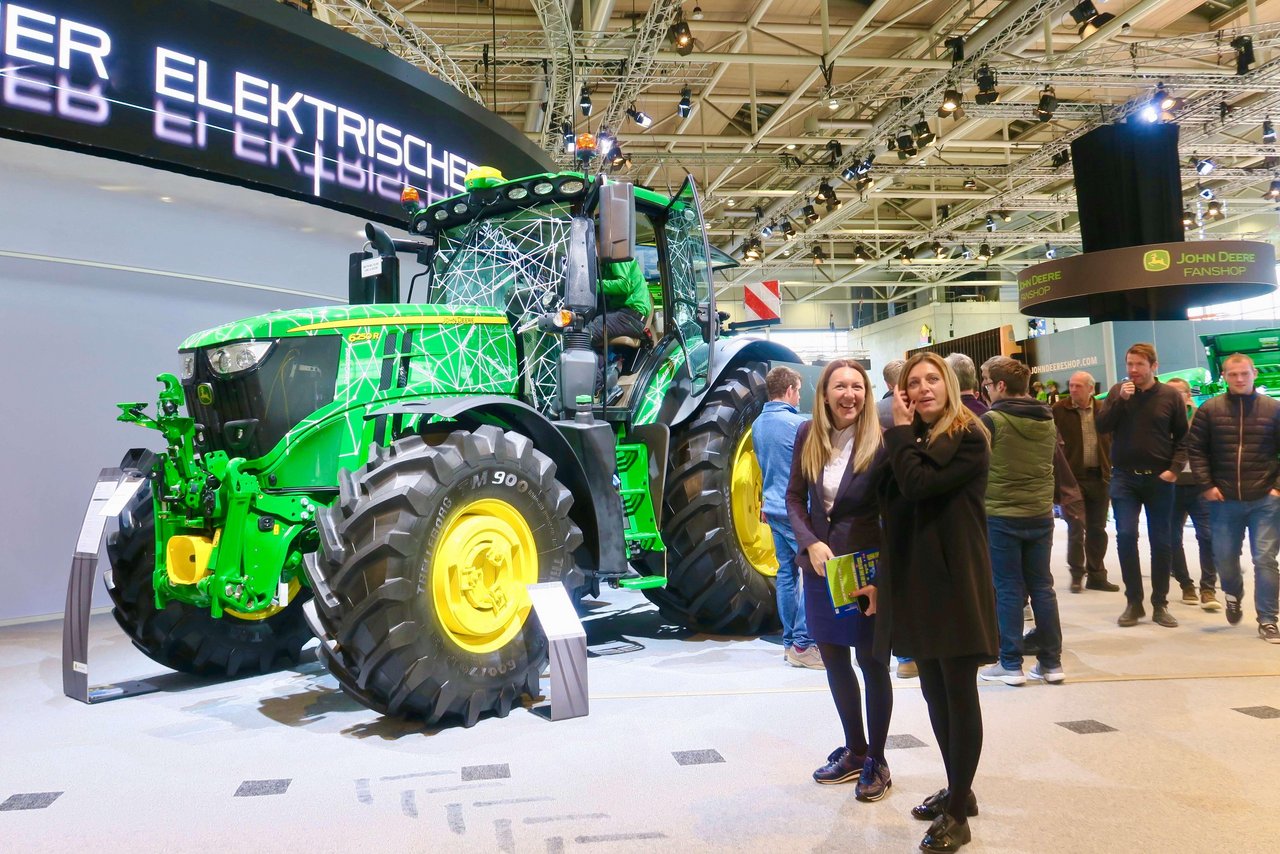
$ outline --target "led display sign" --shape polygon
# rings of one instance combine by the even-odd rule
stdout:
[[[416,186],[425,202],[462,192],[464,174],[475,165],[493,165],[511,177],[552,169],[546,155],[503,120],[449,86],[392,55],[285,6],[259,0],[139,0],[105,3],[95,0],[0,0],[0,133],[36,137],[306,199],[387,222],[405,221],[398,199],[404,184]]]

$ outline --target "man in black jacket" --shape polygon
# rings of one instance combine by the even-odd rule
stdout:
[[[1147,342],[1131,345],[1126,354],[1127,377],[1112,387],[1096,418],[1097,431],[1112,434],[1110,495],[1115,513],[1117,549],[1128,606],[1116,622],[1123,627],[1134,626],[1144,615],[1144,593],[1137,547],[1139,514],[1145,507],[1151,551],[1152,621],[1161,626],[1173,628],[1178,624],[1166,606],[1172,558],[1170,524],[1175,493],[1174,484],[1186,456],[1181,444],[1188,427],[1181,394],[1156,379],[1158,364],[1155,347]]]
[[[1187,447],[1193,474],[1205,490],[1204,496],[1210,507],[1214,556],[1222,587],[1228,622],[1235,626],[1242,617],[1241,601],[1244,589],[1239,559],[1245,533],[1248,529],[1255,576],[1255,600],[1260,638],[1280,645],[1277,617],[1280,594],[1280,575],[1277,564],[1280,530],[1277,521],[1280,503],[1280,403],[1254,389],[1257,372],[1250,358],[1235,353],[1225,359],[1221,368],[1228,387],[1227,393],[1206,402],[1195,414]]]
[[[1100,406],[1095,399],[1095,380],[1087,371],[1078,371],[1072,375],[1068,383],[1068,395],[1060,398],[1052,407],[1053,416],[1063,442],[1066,456],[1083,497],[1086,520],[1081,524],[1068,520],[1068,536],[1067,559],[1071,575],[1071,593],[1079,593],[1085,589],[1116,592],[1120,588],[1108,580],[1104,559],[1109,545],[1106,527],[1109,505],[1110,459],[1111,435],[1097,431],[1095,418]]]

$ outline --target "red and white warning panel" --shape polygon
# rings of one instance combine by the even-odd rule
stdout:
[[[774,279],[756,283],[748,282],[744,289],[744,299],[747,321],[763,324],[780,323],[781,319],[781,299],[779,282]]]

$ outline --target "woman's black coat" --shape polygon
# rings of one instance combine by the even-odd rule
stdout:
[[[892,427],[884,435],[889,462],[878,488],[884,527],[880,578],[878,584],[877,657],[885,655],[891,646],[894,655],[924,659],[974,656],[986,661],[996,661],[998,652],[997,620],[984,505],[989,463],[989,445],[976,426],[951,436],[942,436],[931,446],[926,445],[927,427],[918,417],[913,425]]]

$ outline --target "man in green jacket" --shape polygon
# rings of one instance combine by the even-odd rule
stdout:
[[[620,337],[642,337],[646,322],[653,308],[647,285],[638,260],[621,262],[608,262],[603,265],[597,285],[599,292],[603,294],[607,311],[596,316],[587,326],[593,348],[603,350],[606,328],[609,339]]]
[[[1062,632],[1050,564],[1054,525],[1055,474],[1062,476],[1058,462],[1058,432],[1049,406],[1028,395],[1030,371],[1025,365],[1007,357],[994,357],[982,365],[983,384],[992,401],[991,409],[981,417],[991,434],[991,454],[986,499],[987,520],[1000,640],[1000,661],[978,672],[982,679],[1020,686],[1027,680],[1023,672],[1023,607],[1029,596],[1035,620],[1039,660],[1029,673],[1033,678],[1056,684],[1065,680],[1061,664]]]

